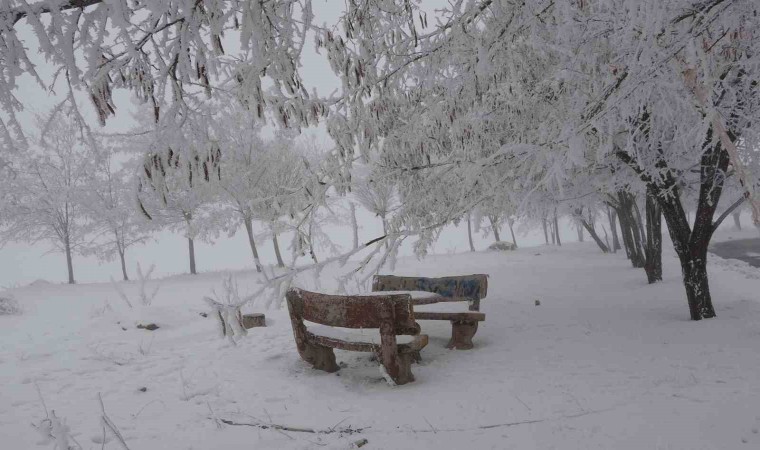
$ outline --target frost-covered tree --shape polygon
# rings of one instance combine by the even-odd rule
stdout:
[[[302,213],[308,206],[309,189],[307,172],[308,164],[304,149],[289,138],[283,136],[267,139],[260,137],[260,129],[251,113],[237,106],[231,106],[220,111],[214,119],[214,126],[222,151],[220,187],[223,201],[229,205],[232,215],[230,226],[233,233],[242,223],[246,230],[254,261],[258,271],[262,270],[253,224],[259,221],[267,227],[272,239],[278,266],[285,267],[277,235],[285,231],[295,231],[297,247],[313,252],[309,228],[314,231],[314,224],[310,221],[306,227],[307,232],[301,233],[299,227],[293,227],[302,217]]]
[[[381,220],[383,229],[383,234],[387,235],[389,231],[388,222],[389,217],[395,206],[395,189],[393,183],[385,177],[379,176],[374,176],[370,173],[363,178],[357,178],[353,187],[354,196],[362,206]]]
[[[88,253],[94,253],[99,259],[110,260],[118,256],[121,266],[122,276],[125,281],[129,280],[126,264],[126,252],[128,248],[146,241],[150,233],[150,227],[147,220],[139,213],[135,195],[135,183],[134,170],[130,167],[119,167],[114,152],[104,147],[95,155],[87,169],[86,183],[81,195],[82,204],[97,236],[84,250]]]
[[[508,185],[510,168],[520,165],[516,178],[523,179],[530,191],[542,185],[557,193],[582,167],[617,166],[616,175],[633,172],[640,187],[659,204],[680,261],[692,319],[714,317],[706,270],[707,246],[715,226],[715,212],[729,164],[747,192],[756,217],[760,221],[752,174],[738,157],[756,144],[757,134],[749,125],[757,121],[759,37],[754,32],[760,20],[757,3],[752,0],[643,2],[624,0],[509,2],[482,0],[453,5],[437,12],[438,24],[430,29],[423,11],[403,2],[350,4],[344,20],[345,35],[325,31],[320,41],[351,99],[346,113],[331,115],[331,132],[344,152],[377,150],[389,155],[400,171],[450,170],[461,174],[463,191],[471,188],[485,169],[498,166]],[[696,176],[698,196],[694,225],[688,222],[680,191],[685,177]],[[498,143],[496,152],[482,155],[484,144]],[[361,130],[347,140],[344,130]],[[476,203],[477,197],[463,200]]]
[[[230,234],[234,234],[241,224],[245,227],[255,266],[258,272],[262,271],[262,265],[255,240],[254,227],[255,212],[260,210],[266,200],[261,197],[264,175],[268,169],[264,162],[265,144],[259,135],[260,130],[246,111],[241,111],[239,107],[219,112],[223,118],[220,127],[224,133],[219,144],[223,148],[222,167],[222,176],[219,184],[222,201],[229,205],[231,212]]]
[[[62,113],[54,113],[48,117],[37,119],[40,129],[46,128],[44,138],[36,137],[28,151],[14,153],[10,159],[10,175],[0,187],[3,193],[1,234],[3,240],[14,240],[34,243],[47,241],[66,256],[68,283],[75,284],[73,254],[82,249],[91,230],[87,220],[82,202],[87,180],[87,170],[95,156],[94,150],[83,140],[74,122]]]
[[[309,196],[306,161],[292,140],[281,136],[267,143],[259,156],[259,163],[264,170],[262,176],[258,179],[257,204],[253,211],[254,217],[268,226],[270,231],[278,267],[285,267],[277,235],[287,230],[295,231],[297,237],[302,236],[304,219],[308,217],[314,204],[306,200]],[[292,250],[297,251],[295,245]]]
[[[140,211],[149,219],[160,225],[184,234],[188,243],[189,269],[191,274],[196,274],[195,240],[218,232],[222,227],[220,216],[211,208],[218,192],[216,187],[221,179],[221,150],[218,143],[207,134],[207,128],[199,124],[203,116],[180,119],[180,123],[172,122],[150,134],[147,143],[149,149],[143,159],[142,165],[138,167],[138,199]]]
[[[23,108],[24,102],[15,90],[18,78],[26,72],[44,89],[59,87],[64,92],[86,91],[102,123],[118,109],[112,93],[118,89],[129,89],[137,99],[149,105],[155,118],[184,114],[202,96],[227,92],[261,118],[267,110],[278,123],[295,127],[311,124],[326,113],[325,105],[305,91],[299,71],[299,60],[313,17],[310,0],[284,0],[273,2],[187,0],[173,1],[91,0],[5,0],[0,6],[0,103],[9,115],[0,121],[0,136],[6,144],[23,143],[24,136],[15,113]],[[38,50],[53,69],[49,77],[35,65],[33,54]]]

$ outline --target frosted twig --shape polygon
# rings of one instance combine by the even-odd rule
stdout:
[[[130,450],[125,441],[125,440],[115,424],[107,415],[105,411],[104,404],[101,393],[98,393],[98,398],[101,409],[101,417],[102,423],[105,427],[109,429],[113,435],[120,444],[123,450]]]

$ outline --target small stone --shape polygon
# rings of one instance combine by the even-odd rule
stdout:
[[[138,389],[139,392],[143,392],[143,393],[147,391],[147,387],[142,387]]]
[[[144,329],[149,331],[153,331],[159,328],[156,324],[152,323],[150,323],[146,325],[140,324],[138,324],[136,328],[140,329]]]
[[[541,304],[540,300],[536,299],[535,302],[535,306],[540,306]]]
[[[127,328],[126,327],[122,327],[120,328],[124,331],[127,331]]]
[[[204,312],[200,312],[199,314],[200,316],[205,318],[208,317],[208,314]]]

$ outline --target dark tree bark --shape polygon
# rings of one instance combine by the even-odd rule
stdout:
[[[518,247],[518,243],[517,243],[515,234],[513,228],[514,221],[508,217],[507,221],[512,239],[513,243],[516,249]]]
[[[547,221],[544,217],[542,220],[542,225],[545,238],[545,242],[547,246],[549,243],[549,236],[547,228]]]
[[[255,265],[257,272],[262,273],[262,267],[257,249],[254,238],[252,223],[252,218],[249,217],[244,220],[244,224],[246,229],[247,234]]]
[[[356,207],[353,201],[349,202],[350,207],[351,223],[352,227],[353,239],[353,244],[352,248],[354,250],[358,249],[359,245],[358,228],[358,224],[356,216]]]
[[[489,215],[488,217],[494,236],[494,238],[496,242],[500,241],[500,239],[498,227],[496,219],[493,216]]]
[[[273,226],[272,230],[273,236],[272,234],[272,239],[276,258],[277,262],[277,266],[281,268],[285,267],[280,251],[279,245],[278,243],[277,234]]]
[[[388,224],[387,219],[385,215],[382,215],[381,217],[383,229],[383,235],[386,236],[388,235]],[[384,242],[384,247],[385,245],[386,250],[389,249],[390,244],[388,239],[387,238]],[[469,224],[469,219],[468,222]]]
[[[125,251],[119,245],[118,250],[118,251],[120,259],[122,272],[124,281],[129,281],[129,280],[126,267],[125,256]]]
[[[607,213],[611,232],[612,236],[612,252],[616,252],[616,251],[621,249],[620,241],[617,230],[617,212],[612,208],[608,205],[607,209]]]
[[[196,263],[194,247],[194,241],[192,238],[188,238],[189,263],[190,265],[190,274],[195,275],[197,274],[196,267]]]
[[[556,209],[555,208],[554,215],[554,219],[553,217],[554,223],[554,230],[556,237],[556,243],[558,246],[562,246],[559,231],[558,221],[558,217]]]
[[[634,157],[623,151],[617,151],[618,157],[637,172],[642,180],[656,197],[661,208],[676,252],[680,260],[691,320],[698,320],[715,317],[715,311],[712,302],[707,273],[707,251],[710,240],[717,224],[712,221],[721,195],[726,172],[729,162],[729,156],[720,143],[712,141],[712,130],[708,130],[700,163],[700,184],[698,204],[692,229],[682,203],[676,175],[672,172],[663,157],[657,163],[659,171],[656,179],[641,169]],[[735,136],[731,135],[731,139],[735,141]]]
[[[318,264],[319,262],[314,248],[312,236],[313,236],[313,222],[310,221],[308,231],[308,240],[309,252],[311,257],[315,264]]]
[[[615,208],[619,222],[623,247],[627,257],[635,268],[637,265],[637,258],[630,225],[627,220],[627,215],[625,214],[621,205],[617,205]]]
[[[633,202],[635,201],[632,195],[621,190],[618,194],[618,203],[617,214],[619,218],[624,245],[626,246],[626,252],[634,268],[643,268],[645,264],[645,258],[638,225],[637,225],[633,210]]]
[[[583,228],[584,230],[584,226],[580,221],[576,223],[576,229],[578,238],[578,242],[582,243],[583,241],[584,243],[584,235]]]
[[[468,238],[470,249],[471,252],[475,252],[475,248],[473,242],[472,232],[471,227],[471,215],[472,214],[468,213],[467,218],[467,226]]]
[[[651,284],[662,280],[662,240],[661,219],[662,215],[660,207],[654,195],[647,194],[646,199],[646,222],[647,226],[646,233],[646,260],[644,268],[647,276],[648,282]]]
[[[73,267],[72,250],[69,237],[67,235],[64,239],[64,247],[66,260],[67,264],[68,280],[68,284],[75,284],[74,274]]]
[[[583,217],[582,210],[577,210],[575,213],[579,224],[586,229],[586,230],[599,247],[603,253],[608,253],[609,249],[605,243],[601,239],[592,224],[590,223]]]

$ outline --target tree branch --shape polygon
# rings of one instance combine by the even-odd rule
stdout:
[[[712,232],[715,232],[717,229],[725,219],[727,217],[735,210],[742,205],[747,198],[747,194],[746,193],[736,201],[725,211],[718,218],[714,223],[712,227]]]
[[[8,17],[9,15],[13,18],[12,22],[14,26],[19,21],[28,15],[30,12],[35,15],[51,13],[52,11],[49,6],[44,3],[36,5],[31,5],[27,8],[16,8],[0,12],[0,16]],[[69,0],[68,2],[59,6],[58,11],[63,11],[77,8],[81,9],[101,3],[102,3],[102,0]]]

